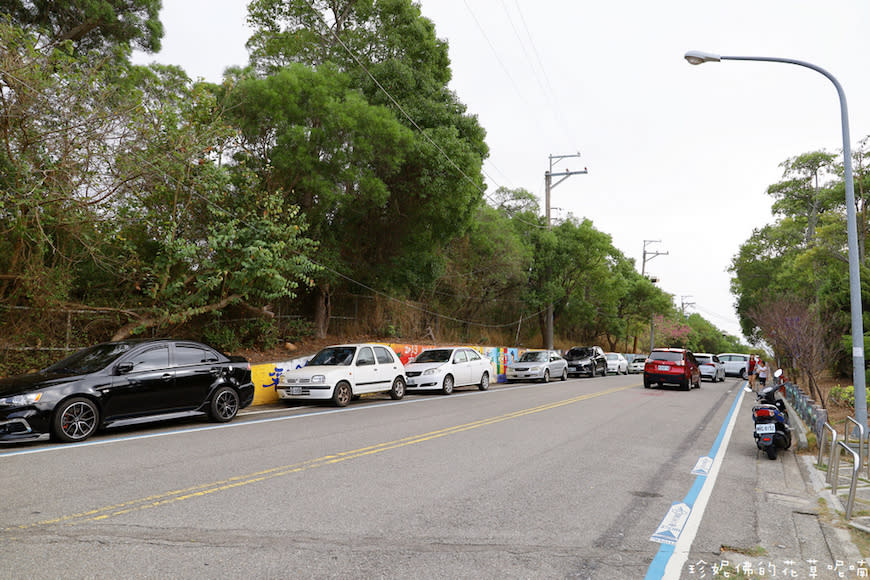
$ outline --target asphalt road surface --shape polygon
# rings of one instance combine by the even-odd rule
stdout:
[[[537,384],[495,385],[487,392],[459,388],[453,395],[411,395],[395,403],[385,396],[366,397],[343,409],[326,406],[273,406],[249,408],[229,425],[190,420],[105,432],[83,444],[59,446],[46,442],[0,446],[0,540],[3,550],[0,578],[378,578],[644,578],[665,543],[651,540],[676,503],[683,502],[699,479],[692,471],[715,445],[743,383],[734,378],[687,392],[675,388],[643,389],[640,374]],[[723,521],[704,521],[697,541],[715,548],[719,535],[731,538],[753,523],[745,508],[731,510],[729,506],[751,504],[752,482],[740,474],[725,474],[709,503]],[[738,449],[754,455],[751,430],[733,434],[747,442]]]

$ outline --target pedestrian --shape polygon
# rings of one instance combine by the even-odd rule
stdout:
[[[750,355],[747,365],[747,376],[749,383],[750,387],[754,389],[755,373],[755,368],[757,360],[757,355]]]
[[[769,370],[767,365],[764,360],[760,360],[755,367],[756,374],[759,385],[759,390],[764,388],[768,375]]]

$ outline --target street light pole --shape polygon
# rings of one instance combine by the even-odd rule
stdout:
[[[851,156],[851,151],[847,104],[844,92],[838,80],[825,69],[804,61],[774,57],[742,56],[723,56],[697,51],[690,51],[685,54],[685,60],[694,65],[725,60],[776,62],[796,65],[811,69],[821,74],[833,83],[837,91],[840,103],[843,146],[845,191],[846,202],[850,292],[853,374],[856,419],[866,430],[868,426],[867,419],[867,404],[865,376],[864,344],[857,232],[857,224]]]
[[[550,204],[551,196],[551,190],[561,183],[570,176],[589,173],[585,167],[582,171],[571,171],[567,170],[559,173],[553,173],[553,168],[556,163],[563,159],[570,158],[580,158],[580,153],[566,155],[549,155],[549,170],[545,172],[545,206],[546,226],[548,230],[551,228],[551,208]],[[544,349],[553,350],[554,336],[554,323],[553,304],[551,300],[547,305],[545,316],[546,325],[544,338],[545,342]],[[552,177],[562,177],[557,182],[552,182]]]

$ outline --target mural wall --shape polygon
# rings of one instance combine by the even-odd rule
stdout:
[[[302,367],[311,357],[312,355],[279,362],[252,365],[252,380],[255,386],[255,395],[252,405],[258,405],[274,403],[278,401],[277,390],[278,379],[283,372]],[[492,376],[495,382],[505,382],[506,366],[517,359],[521,353],[518,348],[468,346],[481,353],[484,357],[489,359],[493,370]],[[426,348],[433,348],[432,345],[396,344],[387,345],[397,353],[403,364],[407,364],[409,359],[415,357]]]

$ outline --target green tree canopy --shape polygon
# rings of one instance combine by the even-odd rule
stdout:
[[[81,55],[92,51],[105,52],[114,47],[129,48],[134,47],[150,52],[159,52],[164,29],[158,18],[162,0],[0,0],[0,12],[8,15],[12,23],[36,32],[52,43],[70,42]]]

